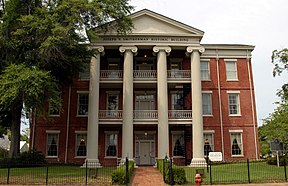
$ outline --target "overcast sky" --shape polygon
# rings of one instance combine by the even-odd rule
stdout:
[[[255,89],[258,120],[260,126],[262,123],[262,119],[266,118],[275,108],[274,102],[278,100],[276,93],[283,83],[287,81],[287,74],[280,77],[273,77],[272,72],[273,66],[271,62],[271,55],[273,50],[288,47],[288,16],[287,14],[288,0],[200,0],[131,0],[131,4],[135,7],[135,11],[143,9],[148,9],[191,26],[201,30],[205,32],[204,36],[201,43],[218,44],[245,44],[254,45],[255,49],[252,53],[252,61]]]

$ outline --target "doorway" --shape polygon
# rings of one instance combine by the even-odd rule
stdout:
[[[136,165],[154,165],[155,163],[155,135],[153,134],[136,134],[135,149],[136,161]]]

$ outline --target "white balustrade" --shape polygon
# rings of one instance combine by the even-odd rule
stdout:
[[[168,70],[167,73],[167,78],[170,79],[187,79],[191,78],[191,71],[189,70]]]
[[[136,119],[158,119],[158,114],[157,110],[134,110],[133,118]]]
[[[171,119],[192,119],[192,111],[190,110],[169,110],[168,113],[168,118]]]
[[[122,110],[100,110],[99,113],[99,119],[122,119]]]
[[[121,70],[101,70],[100,73],[100,78],[103,79],[122,79],[123,77],[123,71]]]
[[[157,77],[157,71],[155,70],[134,70],[133,75],[134,78],[137,79],[156,79]]]

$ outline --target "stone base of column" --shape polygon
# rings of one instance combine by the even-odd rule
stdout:
[[[85,162],[81,167],[82,168],[87,168],[85,167],[90,168],[101,168],[102,167],[99,161],[99,159],[86,159]]]
[[[190,167],[206,167],[207,166],[207,162],[206,162],[205,158],[193,158],[191,161],[191,162],[189,166]]]

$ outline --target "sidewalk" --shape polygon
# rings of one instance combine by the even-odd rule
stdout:
[[[163,182],[163,177],[159,170],[153,167],[139,167],[135,169],[134,170],[134,175],[132,179],[131,186],[166,186],[168,185]]]

